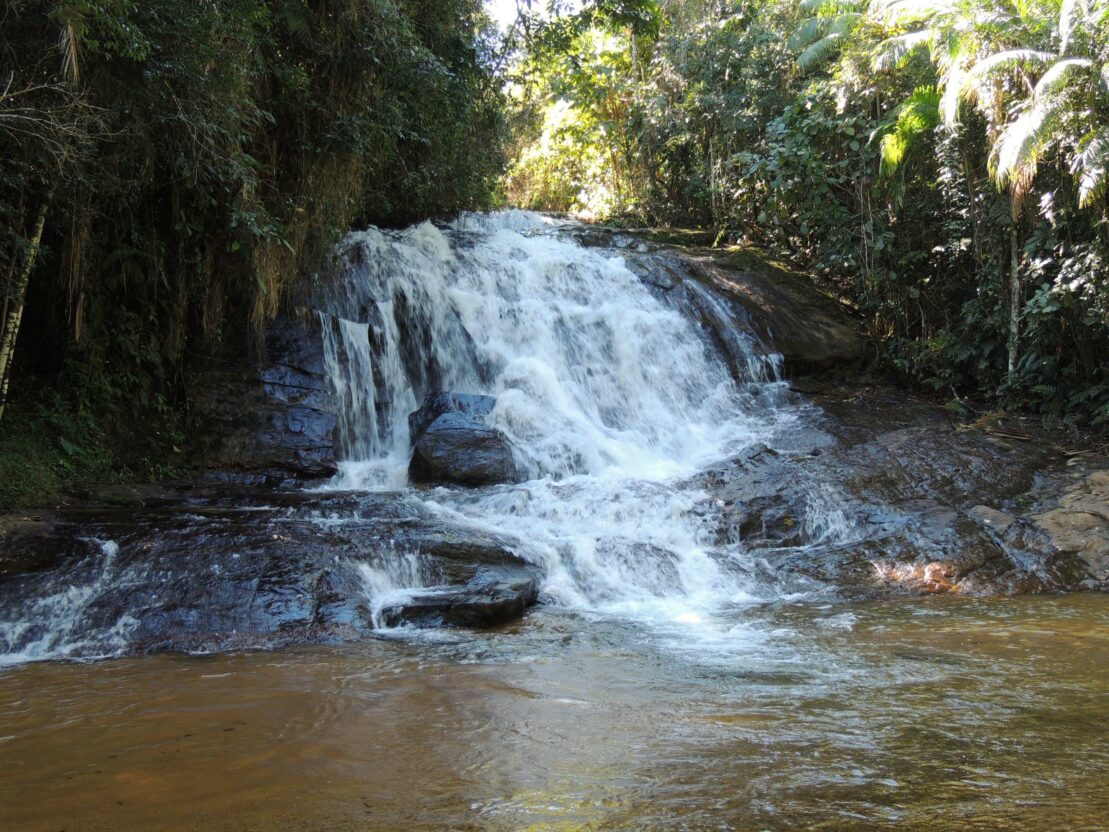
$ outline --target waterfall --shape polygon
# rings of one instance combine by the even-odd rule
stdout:
[[[327,366],[337,398],[341,450],[346,459],[342,484],[361,487],[398,485],[409,447],[407,417],[429,391],[446,390],[497,395],[493,421],[522,450],[533,479],[630,473],[650,480],[692,470],[700,462],[766,438],[773,419],[750,390],[743,390],[698,325],[659,297],[629,268],[619,252],[584,247],[557,234],[557,226],[536,215],[512,212],[504,215],[467,216],[444,231],[428,223],[394,234],[373,229],[349,235],[342,251],[345,265],[321,311]],[[749,383],[775,388],[776,356],[759,351],[753,339],[747,339],[745,361]]]
[[[341,469],[323,486],[259,503],[247,493],[195,495],[141,512],[69,519],[77,540],[41,569],[15,575],[0,586],[0,665],[53,658],[102,657],[136,649],[207,649],[270,643],[291,628],[317,634],[319,619],[349,635],[366,622],[379,629],[397,625],[397,608],[448,597],[489,564],[467,563],[470,573],[447,570],[427,540],[495,541],[542,572],[540,599],[567,610],[640,622],[677,641],[726,642],[736,627],[735,607],[810,591],[806,579],[776,573],[766,550],[778,546],[835,546],[859,537],[840,491],[827,483],[794,483],[794,502],[777,513],[762,536],[744,537],[744,507],[727,506],[706,480],[714,466],[747,459],[772,458],[808,429],[807,411],[778,376],[779,358],[748,328],[744,312],[681,259],[622,237],[600,247],[581,228],[528,213],[465,215],[449,225],[422,224],[402,231],[367,230],[349,234],[338,253],[337,268],[317,284],[322,364],[333,395]],[[478,487],[410,488],[407,472],[412,449],[408,416],[434,391],[496,397],[486,419],[512,447],[516,483]],[[303,525],[325,518],[319,536]]]
[[[517,536],[547,571],[546,598],[573,607],[679,622],[700,621],[727,607],[759,596],[736,550],[715,545],[710,498],[685,480],[706,466],[756,443],[771,443],[799,418],[776,374],[780,358],[764,348],[722,300],[692,278],[677,292],[664,264],[625,241],[624,248],[584,247],[556,220],[516,211],[491,215],[466,215],[449,226],[421,225],[397,233],[371,229],[349,235],[321,313],[327,365],[339,407],[340,445],[346,457],[333,489],[394,489],[404,487],[410,443],[407,416],[430,391],[481,393],[497,397],[490,422],[508,436],[523,458],[527,482],[479,489],[434,489],[424,494],[424,505],[448,518]],[[689,313],[691,303],[711,317],[731,316],[723,339]],[[824,536],[842,531],[843,517],[805,519]],[[813,506],[830,504],[827,495],[816,495]]]

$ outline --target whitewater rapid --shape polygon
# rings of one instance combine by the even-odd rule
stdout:
[[[528,476],[524,483],[475,489],[439,488],[418,492],[423,504],[443,517],[522,540],[521,555],[545,568],[544,600],[579,610],[629,616],[664,626],[709,624],[737,605],[765,599],[775,591],[752,581],[744,551],[717,544],[710,496],[690,481],[699,470],[757,444],[775,445],[803,413],[776,372],[781,359],[737,325],[731,337],[740,343],[744,375],[738,378],[703,327],[633,270],[626,258],[638,251],[584,246],[558,221],[523,211],[465,216],[445,227],[426,223],[397,233],[371,229],[349,235],[321,315],[327,368],[339,407],[340,443],[347,457],[328,489],[404,489],[410,446],[407,417],[429,392],[446,391],[495,395],[497,400],[490,419],[515,445]],[[814,498],[809,525],[825,524],[824,537],[844,532],[845,521]],[[397,592],[396,582],[370,584],[369,593]]]

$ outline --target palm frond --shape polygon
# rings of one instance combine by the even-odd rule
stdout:
[[[1033,94],[1035,98],[1040,99],[1050,96],[1060,91],[1065,84],[1067,77],[1073,70],[1087,68],[1093,65],[1091,60],[1079,58],[1066,58],[1057,61],[1049,67],[1036,83]]]
[[[908,149],[908,142],[906,137],[899,132],[893,131],[882,136],[879,147],[880,157],[879,176],[884,177],[891,176],[900,166]]]
[[[1034,101],[1015,119],[1005,126],[991,153],[990,165],[995,181],[999,188],[1008,185],[1016,206],[1029,190],[1037,172],[1038,164],[1046,148],[1056,138],[1055,129],[1061,121],[1062,105],[1059,99],[1049,99]]]
[[[1079,193],[1079,203],[1081,207],[1087,207],[1103,197],[1109,189],[1109,127],[1102,127],[1084,136],[1080,141],[1077,151],[1071,161],[1070,171],[1078,179]]]
[[[846,11],[861,11],[866,4],[865,0],[802,0],[799,4],[798,8],[803,11],[823,16],[833,16]]]
[[[1071,36],[1081,21],[1089,19],[1089,11],[1086,7],[1085,0],[1061,0],[1058,24],[1058,31],[1060,39],[1060,55],[1065,55],[1068,51]]]
[[[951,0],[871,0],[869,11],[872,18],[891,28],[910,26],[926,22],[951,13],[956,10],[956,3]]]
[[[789,40],[791,47],[795,49],[801,49],[809,45],[827,34],[830,18],[818,16],[803,20]]]
[[[1053,53],[1030,49],[1012,49],[992,54],[976,62],[968,71],[966,81],[968,85],[977,85],[995,73],[1001,71],[1031,64],[1040,65],[1048,63],[1056,57]]]
[[[904,66],[909,57],[920,48],[931,44],[934,32],[930,29],[923,29],[918,31],[910,32],[888,38],[879,44],[871,60],[871,64],[874,71],[880,71]]]
[[[801,27],[791,40],[795,48],[805,47],[796,59],[799,67],[804,71],[808,71],[823,63],[838,49],[841,44],[857,27],[863,18],[863,14],[858,12],[846,12],[833,16],[811,18],[803,23]]]
[[[834,32],[829,34],[812,44],[799,55],[796,60],[799,67],[806,72],[820,65],[834,53],[844,39],[843,35]]]
[[[939,107],[943,122],[949,127],[954,127],[958,122],[959,107],[964,94],[966,71],[962,61],[957,60],[949,68],[944,79],[943,90]]]
[[[830,31],[843,35],[849,34],[855,30],[864,18],[864,14],[857,12],[846,12],[836,16],[833,20],[830,27]]]

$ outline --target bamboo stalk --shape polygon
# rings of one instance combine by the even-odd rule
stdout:
[[[1010,299],[1008,345],[1008,372],[1011,376],[1015,371],[1018,353],[1020,306],[1021,308],[1017,222],[1014,217],[1010,229]]]
[[[2,420],[7,401],[15,346],[22,318],[27,287],[40,247],[47,211],[47,204],[45,200],[40,207],[30,241],[30,247],[16,284],[14,293],[10,293],[8,300],[5,304],[5,313],[0,332],[0,422]]]

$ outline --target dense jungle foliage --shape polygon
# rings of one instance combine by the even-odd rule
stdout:
[[[721,240],[755,243],[822,275],[859,309],[887,364],[918,384],[937,390],[958,406],[968,394],[988,397],[1003,407],[1028,406],[1079,424],[1109,425],[1109,239],[1106,192],[1109,181],[1109,1],[1097,0],[602,0],[584,4],[536,2],[517,27],[525,45],[513,90],[516,152],[507,187],[511,201],[533,208],[574,211],[626,223],[713,228]]]
[[[886,366],[960,404],[975,395],[1082,424],[1109,426],[1109,229],[1109,0],[517,0],[520,17],[505,43],[473,0],[0,0],[0,505],[54,492],[82,470],[104,478],[123,467],[164,477],[166,450],[182,444],[189,420],[187,368],[222,351],[257,350],[264,325],[309,280],[344,229],[370,222],[388,225],[503,201],[531,208],[571,211],[614,222],[711,228],[718,241],[757,244],[819,275],[858,308]]]
[[[59,478],[80,464],[104,466],[97,448],[107,432],[171,436],[187,408],[181,376],[190,356],[232,346],[246,349],[289,296],[297,277],[312,274],[342,231],[364,223],[399,224],[445,212],[487,206],[503,168],[505,128],[502,83],[494,71],[496,39],[479,0],[4,0],[0,6],[0,277],[4,310],[0,357],[0,414],[13,365],[17,370],[0,456],[11,468],[0,472],[4,493],[52,473],[40,470],[45,453],[26,455],[28,441],[50,446]]]

